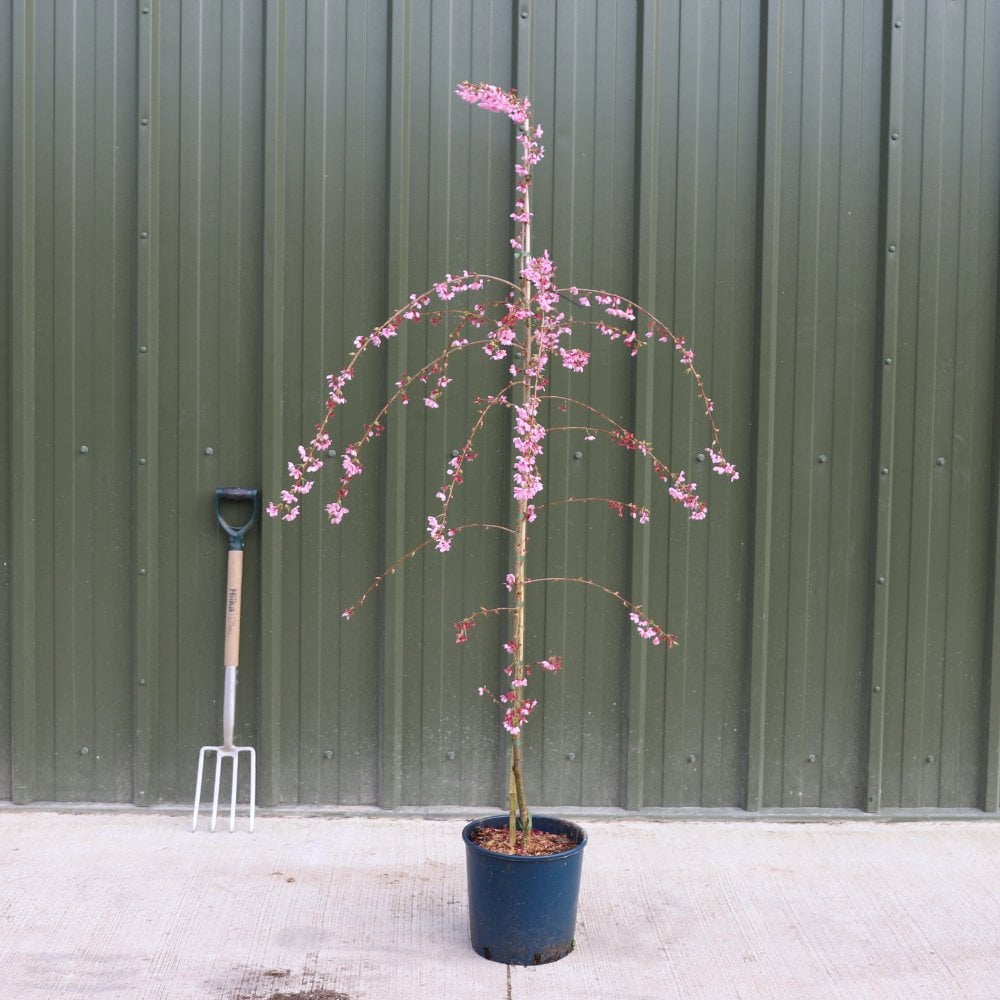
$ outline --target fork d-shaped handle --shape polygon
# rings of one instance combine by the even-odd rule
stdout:
[[[221,487],[216,490],[216,514],[220,525],[229,537],[229,546],[230,550],[243,548],[244,536],[255,524],[259,511],[259,490],[255,488]],[[236,502],[250,501],[251,507],[248,519],[241,525],[230,524],[223,515],[222,508],[223,501]]]

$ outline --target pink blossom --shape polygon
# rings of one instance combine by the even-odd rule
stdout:
[[[521,124],[527,120],[531,105],[527,98],[519,99],[514,90],[506,91],[496,85],[481,83],[475,84],[465,81],[456,89],[456,93],[460,98],[485,110],[507,115],[514,123]]]
[[[343,391],[346,384],[353,378],[353,373],[350,368],[345,368],[336,376],[331,374],[327,376],[328,390],[330,401],[338,405],[343,405],[346,401],[343,395]]]
[[[733,483],[739,479],[739,474],[734,465],[730,462],[722,455],[717,453],[710,447],[706,449],[713,464],[713,472],[724,476],[728,476]]]
[[[694,358],[694,353],[686,347],[686,343],[684,337],[675,337],[675,349],[681,356],[679,360],[683,367],[690,369],[693,364]]]
[[[507,710],[503,723],[505,729],[512,735],[519,735],[524,724],[527,721],[528,717],[537,705],[537,700],[526,700],[520,704],[520,706],[515,705]],[[504,700],[503,695],[501,700]]]
[[[685,472],[681,471],[675,476],[673,484],[668,489],[669,495],[688,510],[690,519],[695,520],[703,520],[707,515],[708,509],[706,504],[701,500],[697,493],[697,484],[686,482]]]
[[[342,459],[342,465],[345,475],[348,479],[357,477],[363,472],[363,468],[356,460],[358,454],[356,448],[350,447],[345,450]]]
[[[555,265],[546,249],[541,257],[531,257],[525,258],[520,275],[532,284],[535,300],[543,312],[552,312],[559,298],[554,279],[556,270]]]
[[[269,502],[265,509],[267,514],[271,517],[275,517],[280,514],[283,520],[287,522],[294,521],[298,516],[300,512],[300,508],[296,502],[285,499],[283,493],[282,500],[282,506],[280,507],[273,502]]]
[[[543,450],[541,444],[546,435],[546,428],[536,420],[537,400],[531,399],[524,404],[515,406],[515,427],[516,435],[513,442],[517,455],[514,464],[514,498],[519,501],[530,500],[543,489],[543,483],[537,468],[537,459]]]
[[[475,626],[475,621],[469,617],[459,622],[455,623],[454,627],[456,631],[456,643],[460,644],[468,642],[468,631]]]
[[[664,643],[671,649],[677,642],[676,636],[667,633],[657,625],[644,617],[636,611],[630,612],[630,619],[636,626],[637,631],[640,637],[651,641],[654,646]]]
[[[330,503],[326,505],[325,509],[329,517],[330,523],[335,524],[340,524],[345,516],[349,513],[349,509],[343,506],[339,500]]]
[[[452,540],[456,532],[447,528],[444,522],[438,522],[437,518],[428,515],[427,520],[427,530],[431,537],[435,542],[437,550],[443,553],[450,551]]]
[[[572,371],[577,373],[581,373],[589,362],[590,358],[589,352],[579,349],[570,349],[560,348],[560,352],[562,360],[563,366]]]

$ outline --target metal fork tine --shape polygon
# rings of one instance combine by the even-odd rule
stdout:
[[[254,747],[248,747],[250,755],[250,793],[249,816],[249,831],[253,833],[255,814],[256,786],[256,755]]]
[[[231,834],[235,829],[235,818],[239,755],[237,751],[232,756],[231,792],[230,813],[230,820],[229,827]]]
[[[214,832],[216,828],[221,780],[221,775],[223,754],[223,750],[217,749],[214,787],[213,798],[213,805],[210,826],[210,831]]]
[[[199,812],[204,767],[205,753],[208,748],[202,747],[199,755],[199,759],[197,771],[196,786],[192,825],[192,832],[196,832]]]

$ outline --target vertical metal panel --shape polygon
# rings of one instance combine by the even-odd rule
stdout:
[[[1000,44],[1000,10],[995,4],[977,3],[968,7],[962,38],[963,82],[958,240],[958,268],[954,276],[953,414],[938,437],[943,453],[935,458],[935,470],[943,481],[936,489],[947,490],[950,503],[948,593],[957,595],[959,607],[947,616],[946,654],[952,661],[951,678],[961,678],[967,669],[976,679],[975,687],[961,679],[946,704],[942,750],[941,803],[948,805],[958,801],[993,811],[999,808],[989,794],[988,776],[991,764],[988,699],[1000,698],[1000,693],[991,683],[991,632],[997,622],[989,594],[1000,564],[988,545],[997,520],[988,511],[1000,464],[994,460],[991,471],[984,468],[983,454],[997,454],[998,422],[996,379],[1000,357],[996,349],[1000,298],[1000,116],[990,113],[1000,93],[1000,65],[992,55]],[[983,634],[971,642],[964,636],[967,609],[974,609]],[[979,581],[968,573],[970,556],[979,568]],[[975,470],[972,489],[966,488],[968,470]],[[977,428],[975,441],[964,434],[966,427]]]
[[[139,472],[153,519],[138,525],[141,550],[150,558],[139,584],[155,591],[147,626],[156,641],[143,637],[155,711],[149,714],[150,778],[157,798],[174,800],[188,796],[198,746],[219,739],[225,539],[214,519],[214,496],[217,486],[252,485],[259,481],[258,418],[262,206],[263,86],[263,19],[257,7],[235,3],[164,2],[151,6],[148,54],[151,82],[141,128],[149,149],[149,178],[156,186],[144,194],[150,222],[139,233],[155,298],[155,312],[148,312],[147,350],[139,365],[150,367],[139,408],[155,407],[155,426],[147,425]],[[236,739],[251,743],[257,728],[258,614],[257,561],[259,534],[248,535]]]
[[[982,803],[985,677],[989,559],[991,469],[980,457],[989,454],[993,436],[996,311],[997,200],[1000,190],[997,144],[985,142],[986,84],[997,80],[985,54],[997,43],[996,23],[987,24],[984,4],[931,4],[924,10],[907,5],[892,33],[899,50],[902,96],[897,124],[900,148],[899,200],[906,207],[886,249],[900,281],[898,332],[894,363],[893,463],[894,501],[889,529],[886,580],[889,626],[881,806],[886,807],[975,807]]]
[[[986,709],[986,741],[983,751],[984,790],[982,807],[989,812],[1000,812],[1000,435],[996,432],[1000,424],[1000,358],[994,357],[991,465],[993,479],[991,505],[992,529],[988,591],[990,595],[989,618],[985,662],[988,699]],[[986,58],[983,69],[983,97],[984,109],[1000,90],[1000,61]],[[995,116],[983,116],[982,139],[985,149],[1000,150],[1000,122]],[[986,7],[982,34],[985,53],[988,40],[1000,35],[1000,10],[995,5]],[[1000,220],[986,212],[983,219],[982,235],[988,244],[988,225],[993,222],[993,232],[1000,241]],[[1000,338],[1000,303],[994,299],[992,309],[995,338]],[[995,252],[993,263],[996,279],[994,288],[1000,288],[1000,252]],[[989,253],[985,260],[976,264],[976,271],[986,273],[990,266]],[[996,197],[1000,183],[995,183],[993,189]],[[984,280],[982,287],[985,291],[989,287]],[[990,325],[988,317],[983,324]]]
[[[389,157],[392,164],[389,212],[389,312],[445,274],[466,268],[488,274],[509,275],[508,168],[515,154],[511,130],[493,116],[477,115],[454,96],[456,83],[487,74],[507,85],[511,77],[511,12],[508,3],[453,4],[438,1],[394,3]],[[499,675],[502,635],[495,615],[481,623],[468,647],[455,646],[453,623],[480,606],[495,606],[508,565],[503,534],[473,530],[463,532],[447,557],[429,549],[386,585],[383,597],[386,626],[383,684],[394,700],[387,700],[383,722],[386,744],[380,800],[385,805],[498,801],[503,791],[497,749],[501,744],[492,706],[477,695],[477,686]],[[453,359],[455,385],[442,400],[442,409],[428,414],[421,405],[395,410],[387,423],[387,491],[385,561],[391,561],[421,542],[451,455],[464,444],[475,411],[471,383],[491,393],[503,388],[504,372],[475,351]],[[475,449],[483,458],[472,466],[453,517],[455,527],[462,522],[504,523],[507,490],[497,474],[495,458],[507,454],[507,433],[495,422],[477,437]],[[433,328],[411,327],[389,345],[382,392],[390,391],[401,370],[412,372],[435,356],[444,340]]]
[[[11,427],[11,470],[10,563],[18,583],[11,596],[10,722],[13,802],[24,802],[45,794],[37,773],[39,763],[52,760],[36,747],[35,567],[33,498],[36,493],[34,472],[35,344],[34,286],[35,274],[35,25],[33,4],[15,4],[11,15],[12,61],[12,159],[11,190],[12,201],[10,413]]]
[[[270,497],[280,489],[284,465],[321,411],[327,371],[339,368],[354,338],[381,320],[385,306],[387,160],[385,142],[387,11],[384,4],[350,5],[280,3],[269,9],[267,26],[266,227],[266,301],[264,339],[269,380],[265,424],[265,486]],[[321,503],[314,504],[294,526],[264,525],[264,544],[272,574],[266,582],[264,744],[272,801],[373,803],[377,798],[380,623],[375,600],[369,613],[344,627],[339,613],[382,567],[381,509],[385,490],[379,460],[372,455],[350,524],[339,530],[326,525]],[[344,439],[337,435],[324,477],[327,491],[335,491]],[[383,372],[377,367],[356,390],[368,404],[381,392]]]
[[[123,2],[98,8],[82,3],[58,8],[57,33],[56,65],[73,66],[64,83],[57,77],[56,139],[56,163],[66,162],[67,176],[54,178],[54,189],[70,196],[65,206],[57,195],[52,259],[45,267],[57,278],[72,275],[64,288],[35,286],[55,301],[53,337],[57,357],[68,350],[55,372],[53,409],[54,471],[53,521],[57,575],[62,551],[71,559],[55,591],[57,700],[55,725],[58,757],[79,765],[56,769],[56,797],[119,801],[131,798],[132,714],[130,636],[119,624],[131,588],[130,489],[133,474],[131,400],[133,337],[135,122],[134,10]],[[84,460],[60,469],[59,450],[68,445]],[[72,417],[69,441],[62,426],[64,400]],[[65,664],[74,663],[72,685],[67,685]]]
[[[806,4],[769,7],[763,205],[761,401],[756,554],[754,714],[750,799],[755,807],[857,805],[861,798],[866,699],[865,622],[868,593],[869,501],[872,474],[870,413],[872,405],[877,298],[877,221],[881,87],[881,11],[874,6]]]
[[[640,209],[640,295],[690,346],[709,381],[731,454],[749,456],[752,394],[747,391],[746,372],[752,368],[755,235],[758,9],[746,3],[723,13],[715,6],[692,3],[653,4],[644,21],[643,113],[643,199]],[[664,494],[660,483],[652,493],[652,532],[639,543],[650,610],[680,636],[680,646],[665,657],[646,655],[646,683],[633,686],[630,699],[643,702],[644,748],[641,804],[648,806],[718,805],[743,799],[744,774],[748,550],[745,544],[750,497],[749,462],[744,464],[744,480],[731,489],[710,482],[703,449],[711,443],[704,415],[671,351],[645,357],[647,387],[638,400],[642,435],[657,443],[659,457],[700,484],[711,510],[705,523],[692,523]]]
[[[0,231],[14,237],[14,196],[13,171],[15,153],[14,136],[14,73],[13,49],[14,31],[13,4],[6,4],[0,10],[0,65],[12,68],[0,76],[0,146],[10,153],[0,159]],[[11,607],[14,591],[12,587],[12,503],[0,503],[0,731],[9,733],[12,701],[11,674],[9,666],[12,662]],[[13,238],[0,240],[0,346],[0,383],[6,399],[11,400],[14,318]],[[0,487],[3,497],[13,499],[12,464],[12,413],[9,405],[0,408]],[[0,739],[0,799],[12,799],[12,739]],[[23,80],[23,65],[15,68],[19,79]],[[17,148],[23,150],[23,142]]]
[[[133,114],[132,12],[123,4],[95,9],[89,4],[16,4],[14,11],[14,204],[13,391],[13,569],[20,579],[13,615],[14,741],[15,799],[122,800],[131,795],[131,704],[129,595],[131,447],[130,379],[132,326]]]
[[[537,6],[530,21],[531,51],[528,84],[536,118],[549,138],[534,189],[534,253],[548,247],[558,267],[559,284],[607,288],[634,295],[634,227],[638,21],[636,4],[558,3]],[[578,801],[590,805],[617,805],[620,799],[629,623],[626,615],[602,593],[576,583],[546,584],[539,615],[529,623],[529,659],[562,654],[565,665],[561,674],[539,680],[539,710],[524,734],[530,779],[540,802]],[[627,548],[631,523],[618,519],[604,503],[558,503],[566,497],[627,497],[632,457],[603,437],[588,444],[582,430],[559,431],[588,422],[581,411],[552,402],[549,407],[539,520],[532,526],[529,575],[548,578],[590,577],[615,591],[625,591],[628,580]],[[634,364],[627,352],[579,328],[580,346],[593,351],[593,362],[583,374],[571,375],[555,366],[550,374],[553,395],[581,397],[623,425],[631,424]],[[560,66],[574,67],[571,73],[556,72]]]
[[[889,238],[899,230],[902,208],[901,198],[902,148],[899,143],[899,123],[903,98],[902,47],[900,43],[902,23],[902,3],[893,3],[887,11],[884,44],[884,85],[886,114],[883,126],[883,194],[881,200],[879,233],[882,319],[876,363],[881,363],[873,418],[876,422],[877,445],[876,466],[878,471],[873,506],[872,624],[868,770],[865,808],[874,813],[881,809],[887,712],[887,675],[890,652],[890,609],[887,585],[895,477],[891,474],[895,466],[894,437],[896,373],[894,366],[899,336],[900,283],[896,257],[888,253]]]
[[[265,13],[265,78],[264,110],[265,126],[263,198],[264,206],[262,316],[261,448],[262,464],[262,484],[267,491],[279,488],[264,470],[281,468],[286,446],[283,430],[284,366],[284,270],[277,264],[283,259],[286,231],[283,194],[286,182],[285,99],[286,95],[287,55],[284,6],[269,4]],[[282,607],[285,573],[278,571],[261,573],[261,660],[262,664],[260,697],[261,743],[257,751],[260,768],[259,791],[263,802],[277,802],[282,800],[282,739],[284,730],[281,693],[284,686],[281,673],[268,667],[283,660],[285,639]],[[284,533],[261,527],[262,566],[283,567]]]

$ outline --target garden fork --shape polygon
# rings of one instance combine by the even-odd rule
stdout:
[[[240,623],[244,537],[256,521],[259,507],[259,494],[257,489],[231,488],[219,488],[216,492],[216,511],[219,522],[229,538],[227,571],[223,709],[223,741],[221,746],[203,746],[200,751],[197,772],[192,831],[197,829],[206,752],[216,752],[213,803],[210,828],[213,832],[216,827],[220,792],[222,762],[226,757],[232,761],[230,816],[229,830],[233,833],[235,825],[239,753],[248,753],[250,766],[249,829],[253,832],[256,788],[256,756],[254,747],[234,745],[235,708],[240,634]],[[249,519],[241,526],[233,526],[227,522],[222,513],[222,503],[224,501],[251,501],[252,507]]]

